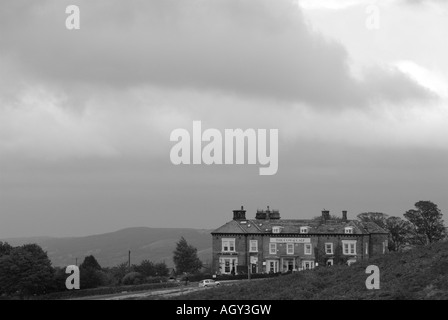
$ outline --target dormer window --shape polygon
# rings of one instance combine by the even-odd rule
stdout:
[[[281,227],[279,226],[275,226],[273,227],[272,228],[272,233],[280,233],[281,229]]]
[[[345,229],[345,234],[353,234],[353,227],[345,227],[345,228],[344,231]]]
[[[304,227],[300,227],[300,233],[308,233],[309,227],[305,226]]]

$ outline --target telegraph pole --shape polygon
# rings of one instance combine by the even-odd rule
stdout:
[[[128,266],[130,270],[131,267],[131,252],[129,249],[128,256]]]

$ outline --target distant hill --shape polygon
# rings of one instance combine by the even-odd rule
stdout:
[[[260,281],[245,281],[233,286],[225,286],[211,290],[205,290],[173,298],[176,299],[222,300],[230,298],[236,300],[342,300],[418,300],[422,299],[439,300],[448,300],[448,241],[446,241],[398,253],[391,253],[348,266],[319,267],[313,270],[301,271],[294,274],[284,275]],[[365,283],[368,276],[365,272],[368,265],[375,265],[379,267],[380,273],[380,289],[374,290],[367,290]]]
[[[5,239],[1,240],[9,243],[13,246],[16,246],[28,243],[36,243],[42,247],[48,254],[54,266],[64,266],[76,263],[74,258],[78,258],[78,265],[82,262],[85,256],[93,254],[102,267],[113,266],[128,261],[128,251],[131,250],[131,263],[136,264],[145,259],[156,262],[160,262],[164,261],[169,267],[173,266],[172,256],[176,243],[183,236],[187,241],[198,249],[198,257],[206,264],[211,262],[211,249],[212,243],[211,230],[207,230],[180,228],[159,228],[138,227],[124,229],[114,232],[96,235],[81,237],[53,238],[49,237],[19,238]]]

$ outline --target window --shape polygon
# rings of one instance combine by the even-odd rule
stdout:
[[[325,253],[328,254],[333,254],[333,243],[325,243]]]
[[[343,245],[343,254],[346,255],[356,255],[356,240],[344,240],[342,241]]]
[[[387,253],[386,252],[387,246],[388,246],[388,242],[386,239],[383,243],[383,254]]]
[[[326,263],[327,266],[333,266],[333,259],[328,259]]]
[[[345,233],[348,234],[353,234],[353,227],[345,227]]]
[[[219,259],[220,265],[220,271],[221,273],[226,274],[236,273],[237,268],[238,264],[238,259],[236,258],[221,258]]]
[[[280,233],[280,231],[281,227],[277,226],[273,226],[275,227],[272,227],[272,232],[275,233]]]
[[[312,248],[311,244],[305,244],[304,251],[306,252],[303,252],[307,255],[311,255],[312,253]]]
[[[270,273],[275,273],[279,271],[279,262],[276,260],[267,260],[267,272]]]
[[[222,252],[235,252],[235,239],[233,238],[223,238],[222,241]]]
[[[277,254],[277,248],[276,243],[270,243],[269,246],[269,253],[272,254]]]
[[[287,254],[294,254],[294,244],[292,243],[287,243]]]
[[[302,268],[306,270],[311,269],[315,268],[314,267],[314,261],[303,261],[302,264]]]
[[[258,252],[258,241],[256,240],[250,240],[250,246],[249,251],[252,252]]]
[[[300,227],[300,233],[308,233],[308,227],[306,226],[304,227]]]

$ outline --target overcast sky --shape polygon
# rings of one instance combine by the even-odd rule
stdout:
[[[134,226],[216,228],[232,218],[232,210],[244,205],[252,219],[257,208],[277,208],[283,218],[312,218],[325,209],[339,216],[344,209],[352,219],[359,212],[374,211],[400,216],[420,200],[432,200],[448,216],[448,42],[448,2],[433,0],[337,0],[275,0],[161,0],[157,1],[85,0],[1,0],[0,5],[0,238],[24,236],[72,236],[106,232]],[[170,160],[170,133],[179,127],[191,131],[193,120],[201,120],[203,128],[279,129],[279,169],[275,176],[259,176],[258,165],[173,165]],[[81,12],[81,30],[67,30],[65,8],[71,4],[79,5]],[[366,28],[367,8],[373,2],[379,9],[379,30]]]

